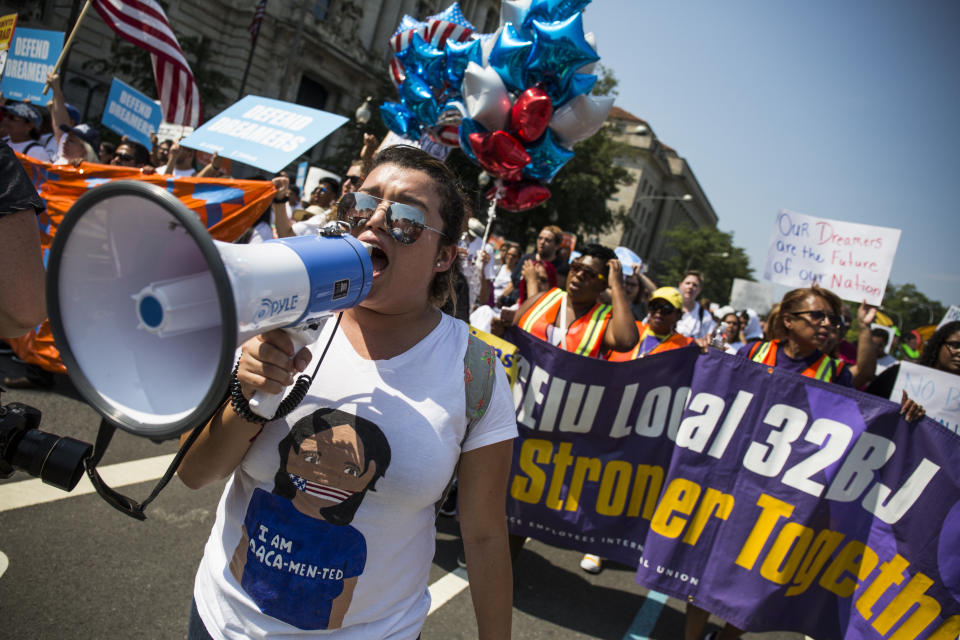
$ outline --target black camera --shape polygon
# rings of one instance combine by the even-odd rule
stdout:
[[[0,406],[0,478],[6,479],[19,470],[40,478],[46,483],[69,492],[76,486],[84,472],[84,461],[93,451],[92,445],[72,438],[44,432],[38,429],[41,419],[41,411],[18,402]]]

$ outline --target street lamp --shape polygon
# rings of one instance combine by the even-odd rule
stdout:
[[[360,125],[366,125],[370,120],[372,116],[371,103],[373,97],[367,96],[365,100],[357,109],[355,113],[355,120]]]

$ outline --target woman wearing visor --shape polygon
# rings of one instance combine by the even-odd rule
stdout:
[[[768,319],[773,339],[745,345],[736,354],[771,367],[781,368],[811,378],[848,387],[853,387],[853,375],[843,361],[831,357],[825,353],[842,322],[840,298],[818,287],[793,290],[784,295],[777,313]],[[703,638],[709,615],[708,611],[688,602],[684,640],[699,640]],[[900,413],[909,421],[916,421],[922,417],[924,409],[904,395]],[[733,640],[740,637],[742,631],[727,623],[723,629],[708,636],[708,640]]]
[[[510,638],[512,578],[507,542],[505,495],[516,423],[505,375],[499,363],[493,363],[494,384],[484,411],[467,432],[464,361],[468,338],[467,325],[437,310],[449,293],[464,209],[462,195],[449,168],[418,149],[396,146],[381,152],[359,190],[342,197],[337,214],[358,240],[372,245],[373,285],[362,304],[343,312],[339,325],[327,321],[316,344],[295,353],[285,332],[268,332],[243,344],[236,372],[238,395],[213,418],[180,466],[179,475],[193,489],[229,476],[196,578],[189,638],[303,637],[320,635],[340,639],[417,639],[430,605],[428,579],[434,551],[435,507],[458,462],[460,521],[480,639]],[[277,394],[326,349],[330,346],[303,402],[284,418],[260,424],[251,420],[246,402],[257,389]]]

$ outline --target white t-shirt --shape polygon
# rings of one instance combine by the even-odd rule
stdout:
[[[694,308],[690,312],[685,311],[683,315],[676,325],[675,331],[679,334],[693,338],[707,337],[717,324],[708,309],[702,309],[702,313],[700,304],[695,302]]]
[[[12,149],[17,152],[44,162],[51,162],[50,156],[41,141],[32,139],[22,142],[13,142],[8,138],[4,138],[4,142]],[[29,147],[28,151],[24,150]]]
[[[511,281],[512,271],[505,263],[498,268],[492,284],[494,300],[497,300]]]
[[[428,576],[434,552],[434,506],[453,473],[466,427],[463,363],[467,342],[467,325],[445,314],[434,330],[410,350],[390,360],[372,361],[360,357],[339,330],[307,397],[287,418],[266,424],[227,484],[196,578],[194,595],[201,618],[213,638],[303,637],[320,635],[352,640],[417,638],[429,608]],[[342,500],[344,484],[324,486],[323,480],[332,476],[289,477],[291,465],[308,466],[309,445],[319,449],[317,466],[340,451],[330,443],[304,443],[298,454],[285,439],[294,425],[310,428],[319,411],[331,408],[344,413],[329,419],[333,425],[343,425],[344,414],[364,419],[379,437],[361,436],[363,452],[353,449],[358,465],[352,476],[362,478],[371,471],[371,459],[383,473],[365,493],[352,493],[361,500],[355,514],[334,525],[335,515],[304,515],[289,498],[277,494],[287,490],[298,500],[308,500],[310,491]],[[517,431],[512,400],[503,368],[498,363],[492,403],[462,445],[465,452],[516,437]],[[342,589],[355,579],[355,588],[347,603],[342,628],[325,632],[330,607],[344,607]],[[319,358],[334,322],[328,322],[312,349]],[[246,559],[239,582],[230,569],[231,559]],[[288,453],[287,466],[281,466],[281,449]]]

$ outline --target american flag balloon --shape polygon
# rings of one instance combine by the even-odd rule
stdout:
[[[474,26],[467,21],[460,8],[459,3],[455,2],[442,12],[427,18],[427,34],[423,37],[433,46],[441,50],[446,41],[451,38],[455,41],[461,42],[471,38],[475,30]]]

